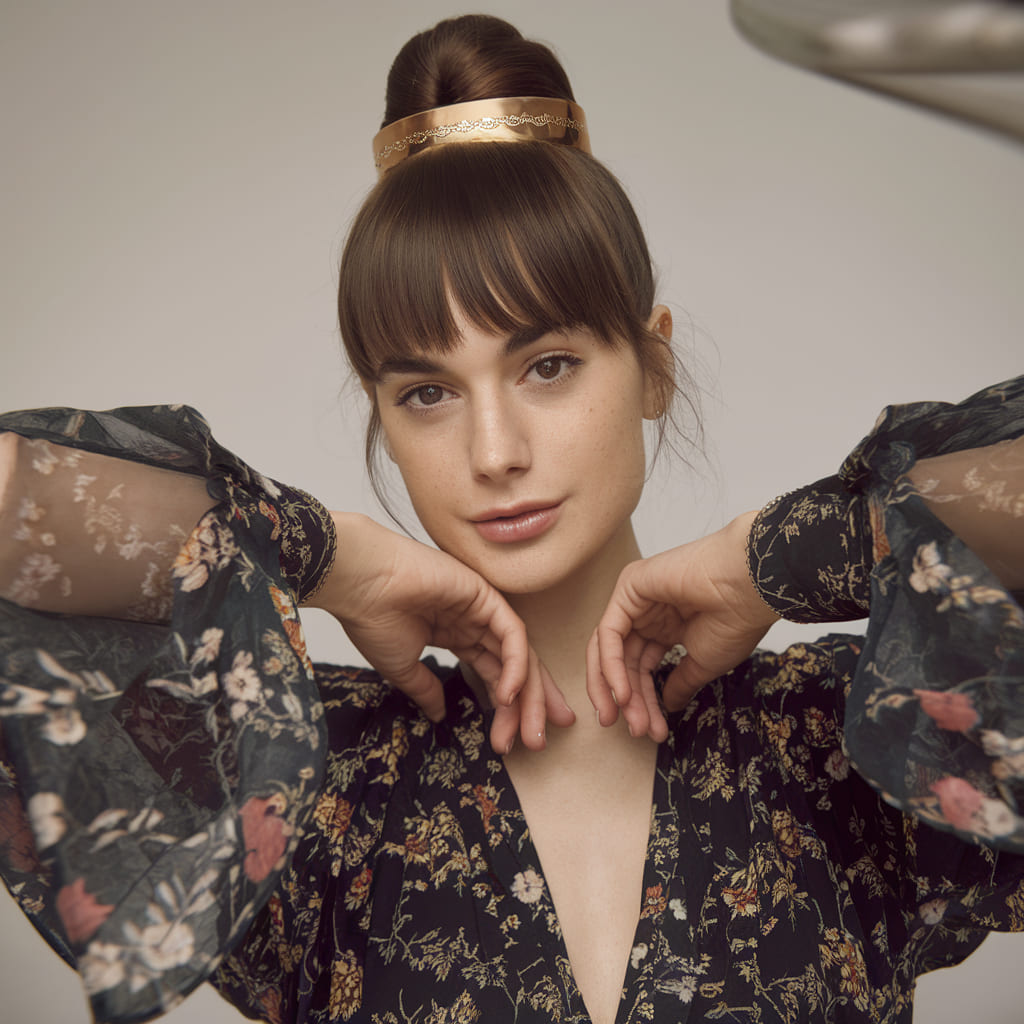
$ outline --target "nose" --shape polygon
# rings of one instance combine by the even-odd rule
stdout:
[[[470,458],[473,475],[477,479],[494,481],[524,472],[529,468],[531,460],[531,446],[528,434],[528,424],[522,421],[522,414],[503,396],[491,395],[486,400],[475,403],[470,423]]]

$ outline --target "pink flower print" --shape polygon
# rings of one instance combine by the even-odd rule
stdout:
[[[941,813],[948,823],[957,828],[964,830],[971,830],[974,824],[975,815],[981,810],[984,797],[982,793],[962,779],[954,777],[945,777],[932,784],[930,789],[939,799]]]
[[[281,816],[286,804],[283,794],[276,794],[268,798],[250,797],[240,810],[245,851],[244,872],[250,880],[257,883],[263,881],[270,873],[278,861],[283,857],[292,828]]]
[[[979,722],[980,717],[973,704],[969,694],[916,689],[914,693],[920,700],[922,710],[935,721],[940,728],[952,731],[966,732]]]
[[[94,895],[86,891],[84,879],[80,877],[72,883],[61,888],[57,894],[56,905],[58,913],[63,923],[66,936],[72,944],[80,942],[91,937],[106,920],[114,909],[113,905],[100,904]]]

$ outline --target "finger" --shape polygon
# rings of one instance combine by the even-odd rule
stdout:
[[[629,701],[620,710],[627,723],[630,734],[635,738],[646,734],[651,726],[646,702],[643,696],[640,682],[638,676],[636,689],[632,690]]]
[[[645,643],[644,649],[639,660],[639,670],[648,674],[652,674],[658,667],[669,649],[668,645],[652,640],[650,640]]]
[[[440,722],[445,716],[444,690],[439,680],[423,663],[416,661],[406,673],[392,674],[388,681],[412,700],[432,722]]]
[[[648,734],[657,744],[662,742],[668,737],[668,726],[661,708],[656,691],[652,674],[648,671],[641,674],[641,691],[645,704],[649,721]]]
[[[526,747],[536,751],[543,750],[546,744],[546,685],[542,675],[543,669],[535,653],[530,649],[528,653],[528,669],[526,681],[516,699],[519,706],[520,722],[520,737]]]
[[[539,665],[544,689],[546,718],[553,724],[559,727],[566,728],[574,724],[576,720],[576,715],[565,699],[563,694],[542,662]]]
[[[618,706],[601,668],[600,655],[597,631],[595,630],[591,635],[586,652],[586,687],[589,698],[596,711],[598,723],[603,726],[611,726],[618,719]]]
[[[632,630],[632,621],[622,608],[617,605],[613,599],[598,625],[597,631],[600,665],[601,671],[614,697],[616,703],[621,707],[627,704],[632,690],[625,662],[624,647],[624,638],[628,636]]]
[[[715,671],[705,668],[692,655],[686,654],[670,674],[663,689],[663,700],[667,709],[671,711],[682,710],[704,686],[718,675]]]
[[[496,703],[510,706],[530,679],[531,668],[531,652],[525,626],[519,618],[498,598],[502,605],[492,618],[482,640],[487,646],[497,640],[499,645],[498,652],[501,664],[501,676],[495,688]]]
[[[498,754],[506,755],[511,753],[520,727],[520,711],[517,702],[510,706],[496,705],[490,733],[491,745]]]

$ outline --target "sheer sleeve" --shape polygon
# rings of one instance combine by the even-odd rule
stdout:
[[[925,403],[887,408],[873,431],[847,459],[837,476],[775,501],[761,513],[751,533],[749,559],[752,577],[766,601],[787,617],[803,622],[869,614],[867,632],[845,709],[845,741],[852,761],[887,801],[933,825],[993,845],[1024,852],[1024,612],[1018,602],[1024,570],[1024,386],[1023,377],[983,391],[960,404]]]
[[[0,417],[7,460],[0,528],[0,871],[12,892],[52,946],[80,971],[97,1021],[146,1020],[170,1008],[210,974],[264,905],[304,825],[323,776],[323,715],[296,608],[319,585],[334,556],[334,534],[328,514],[312,498],[260,476],[214,441],[203,418],[186,407],[155,407],[88,414],[59,408]]]
[[[87,614],[165,623],[171,611],[173,562],[197,522],[212,503],[202,478],[63,447],[50,442],[7,434],[2,438],[8,471],[4,489],[7,498],[0,505],[0,596],[23,607],[69,614]]]

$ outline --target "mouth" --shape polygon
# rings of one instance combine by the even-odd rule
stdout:
[[[528,540],[538,537],[554,525],[559,515],[561,502],[552,504],[538,505],[523,505],[489,511],[472,521],[478,532],[485,540],[497,543],[511,543]]]

